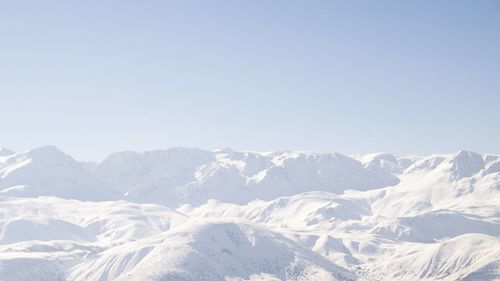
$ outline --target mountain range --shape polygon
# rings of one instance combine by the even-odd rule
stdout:
[[[51,145],[24,152],[0,149],[0,281],[31,280],[97,281],[112,280],[373,280],[500,280],[500,155],[462,151],[452,154],[435,154],[428,156],[400,155],[385,153],[353,155],[291,151],[275,152],[254,152],[225,149],[211,151],[189,148],[176,148],[144,152],[121,152],[112,154],[100,163],[77,161]]]

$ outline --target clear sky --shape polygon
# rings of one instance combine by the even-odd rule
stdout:
[[[0,145],[17,150],[25,150],[48,144],[55,145],[76,158],[83,160],[100,160],[109,153],[124,150],[146,150],[182,146],[212,149],[227,147],[245,150],[309,150],[323,152],[361,153],[382,151],[400,153],[429,154],[435,152],[452,152],[463,149],[500,154],[500,1],[185,1],[62,1],[0,1]]]

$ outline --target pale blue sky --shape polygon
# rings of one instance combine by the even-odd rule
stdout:
[[[146,150],[179,146],[213,149],[224,147],[247,150],[310,150],[324,152],[360,153],[380,151],[425,154],[465,149],[500,154],[500,1],[180,1],[0,1],[0,144],[20,151],[52,143],[80,160],[99,160],[109,153],[122,150]]]

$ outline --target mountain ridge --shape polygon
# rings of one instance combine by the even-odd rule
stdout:
[[[463,151],[451,154],[435,154],[424,157],[383,153],[351,156],[335,153],[293,152],[244,152],[227,149],[211,151],[183,148],[145,152],[115,153],[101,163],[79,162],[52,146],[25,152],[0,154],[0,280],[5,281],[32,280],[90,281],[167,280],[205,280],[209,281],[246,280],[437,280],[499,280],[500,273],[500,156]]]

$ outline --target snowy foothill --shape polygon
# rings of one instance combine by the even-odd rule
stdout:
[[[112,154],[100,163],[80,162],[51,145],[25,152],[0,149],[0,281],[37,280],[85,281],[242,280],[500,280],[500,156],[467,151],[421,156],[380,153],[353,155],[291,151],[259,153],[226,149],[211,151],[187,148],[176,148],[144,152],[121,152]]]

